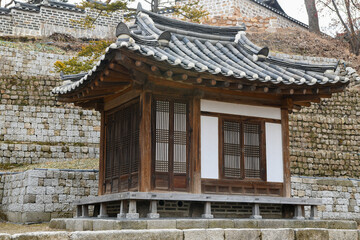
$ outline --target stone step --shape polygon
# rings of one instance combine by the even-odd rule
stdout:
[[[46,240],[50,239],[73,240],[80,240],[103,239],[109,240],[116,239],[141,239],[164,240],[206,240],[210,239],[219,240],[247,239],[260,240],[306,240],[310,239],[329,240],[359,240],[359,230],[340,229],[311,229],[307,228],[295,229],[288,228],[272,229],[228,229],[212,228],[210,229],[188,229],[184,230],[176,229],[163,229],[129,230],[86,231],[68,232],[63,231],[57,232],[39,232],[16,234],[12,235],[0,233],[0,240],[7,240],[14,239],[21,240]]]
[[[150,219],[128,220],[105,219],[91,218],[64,218],[60,219],[52,219],[50,223],[50,228],[58,229],[62,229],[70,231],[91,231],[112,230],[135,229],[206,229],[220,228],[225,229],[276,229],[280,228],[303,229],[351,229],[356,230],[358,226],[355,221],[337,220],[303,220],[281,219],[217,219]]]

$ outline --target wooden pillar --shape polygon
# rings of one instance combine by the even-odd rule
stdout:
[[[151,191],[151,159],[152,161],[151,144],[152,139],[151,136],[151,104],[152,98],[151,93],[143,91],[140,96],[141,115],[140,126],[140,138],[139,142],[140,146],[140,173],[139,192],[147,192]]]
[[[98,218],[104,218],[108,217],[107,212],[107,207],[106,203],[100,203],[100,215],[99,213]]]
[[[190,166],[191,166],[190,172],[191,186],[191,193],[201,194],[201,162],[200,139],[200,120],[201,122],[200,113],[201,113],[200,106],[200,98],[195,96],[192,101],[190,112],[190,118],[192,130],[191,139],[191,162]]]
[[[149,212],[147,215],[148,218],[153,218],[151,219],[158,218],[160,217],[159,213],[157,213],[157,201],[150,201]]]
[[[202,214],[202,218],[213,218],[213,215],[211,213],[211,202],[205,202],[204,207],[204,214]]]
[[[105,113],[103,110],[101,113],[101,121],[100,140],[100,150],[99,169],[99,175],[98,194],[99,196],[104,194],[105,192],[105,148],[105,142],[106,144],[105,137],[106,137],[105,130],[106,129],[105,124]]]
[[[252,210],[252,214],[250,218],[255,219],[262,219],[262,216],[261,216],[259,204],[255,203],[254,205],[253,203]]]
[[[282,128],[283,156],[284,181],[283,190],[283,196],[286,197],[291,197],[291,183],[290,162],[289,141],[289,108],[291,108],[292,103],[291,99],[286,99],[281,110],[281,124]]]

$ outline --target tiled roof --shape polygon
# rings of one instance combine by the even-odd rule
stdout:
[[[15,1],[15,6],[13,8],[21,10],[29,11],[34,12],[39,12],[40,10],[40,5],[35,4],[31,4],[22,2]]]
[[[245,79],[250,83],[289,86],[327,86],[338,83],[346,84],[351,78],[360,80],[354,69],[346,68],[335,59],[295,56],[271,53],[267,56],[268,49],[255,46],[246,36],[244,26],[234,27],[222,27],[203,25],[174,20],[145,10],[139,9],[135,24],[129,27],[130,36],[120,35],[115,43],[111,44],[94,68],[85,75],[67,76],[64,86],[53,88],[53,94],[67,94],[83,86],[92,80],[97,72],[101,72],[114,56],[113,52],[121,49],[136,54],[141,55],[162,64],[167,64],[169,68],[178,67],[188,71],[222,76],[241,81]],[[163,35],[168,35],[169,43],[163,43],[161,39]]]
[[[79,12],[84,12],[84,10],[76,7],[76,5],[62,2],[57,1],[53,1],[49,0],[50,1],[44,2],[45,7],[46,6],[47,6],[64,10]]]
[[[0,15],[5,15],[10,13],[10,9],[0,7]]]

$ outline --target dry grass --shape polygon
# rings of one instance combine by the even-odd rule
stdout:
[[[49,228],[49,223],[34,224],[28,225],[18,224],[10,223],[0,222],[0,233],[14,234],[21,233],[33,232],[48,231],[59,231],[61,230],[53,229]]]
[[[335,58],[335,59],[344,60],[357,70],[360,71],[360,57],[350,53],[348,43],[338,39],[334,39],[330,37],[318,35],[310,32],[293,29],[278,29],[276,33],[262,32],[258,32],[250,33],[247,35],[249,39],[257,45],[262,47],[267,45],[270,49],[270,51],[283,53],[316,57]]]
[[[29,164],[23,165],[13,164],[0,166],[0,172],[24,172],[22,171],[30,170],[36,168],[57,169],[96,169],[97,171],[99,164],[99,160],[97,159],[76,159],[71,161],[57,162],[49,162],[33,164]]]

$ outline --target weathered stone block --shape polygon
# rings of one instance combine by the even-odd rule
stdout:
[[[165,220],[160,219],[158,220],[148,220],[147,223],[147,228],[150,229],[176,229],[176,220],[164,219]]]
[[[70,234],[72,240],[96,240],[100,239],[105,240],[124,240],[128,239],[139,240],[147,239],[152,240],[183,240],[183,233],[181,230],[177,230],[173,229],[174,230],[124,230],[120,231],[116,230],[110,231],[97,231],[93,232],[89,231],[85,232],[75,232]]]
[[[234,227],[237,228],[258,228],[258,221],[256,220],[240,219],[235,219],[233,220],[234,224]]]
[[[113,229],[119,230],[124,229],[147,229],[148,225],[146,220],[121,220],[117,221],[113,221]],[[94,229],[95,231],[95,228]]]
[[[328,230],[329,234],[329,240],[357,240],[358,238],[358,230],[336,230],[330,229]]]
[[[209,228],[234,228],[235,226],[233,219],[210,219],[208,220]]]
[[[296,229],[295,232],[296,240],[328,240],[329,238],[329,234],[328,230],[324,229]]]
[[[69,238],[69,233],[67,232],[33,232],[29,233],[14,234],[11,239],[16,240],[50,240],[48,239],[55,240],[68,240]]]
[[[357,223],[354,221],[349,221],[343,220],[345,221],[337,220],[331,220],[329,221],[328,222],[328,228],[331,229],[357,229]]]
[[[66,229],[66,219],[51,219],[50,224],[49,222],[49,226],[50,228],[59,229]]]
[[[50,221],[51,217],[50,213],[42,212],[23,212],[21,218],[21,222],[23,223],[36,222],[34,223],[45,222]]]
[[[0,233],[0,240],[10,240],[11,239],[11,235],[10,234]]]
[[[261,231],[256,229],[225,229],[225,239],[228,240],[237,240],[241,239],[252,240],[260,240],[261,238]]]
[[[114,224],[115,222],[114,220],[110,220],[98,219],[94,221],[93,222],[93,231],[110,230],[118,229],[120,228],[115,228]],[[121,227],[120,229],[122,229]]]
[[[224,230],[222,229],[187,229],[189,230],[184,230],[184,240],[203,240],[201,239],[208,240],[220,240],[224,239]]]
[[[208,220],[202,219],[178,219],[176,223],[176,228],[179,229],[185,229],[200,228],[198,229],[204,228],[208,228]]]
[[[293,229],[262,229],[261,232],[261,236],[262,236],[261,240],[294,240],[295,238],[295,233]]]

